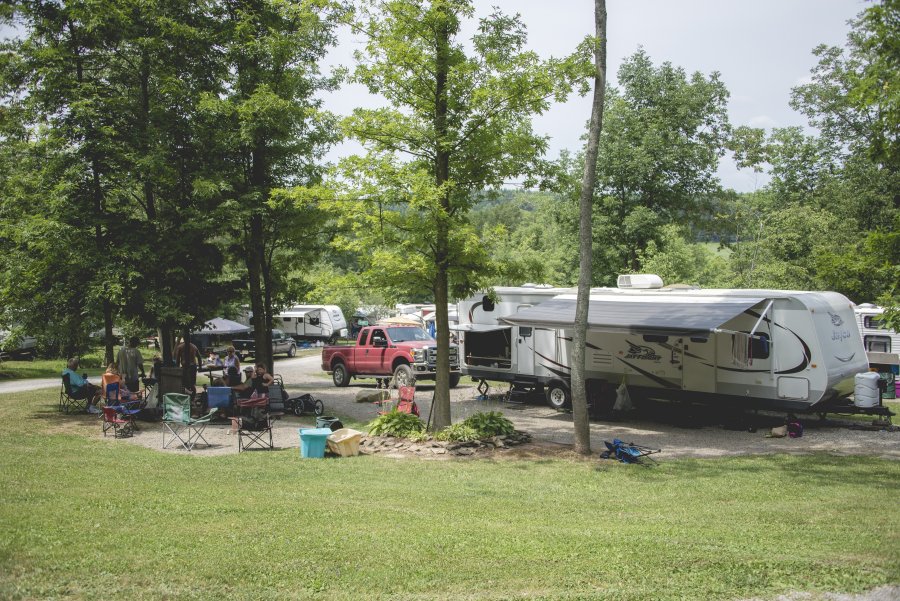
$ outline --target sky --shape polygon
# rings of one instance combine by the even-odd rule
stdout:
[[[728,115],[733,126],[746,125],[766,128],[808,125],[805,117],[789,108],[790,88],[807,81],[816,61],[811,50],[819,44],[844,46],[849,27],[846,23],[872,3],[859,0],[607,0],[608,22],[608,84],[615,85],[615,77],[622,60],[642,46],[657,66],[666,60],[690,73],[718,71],[731,94]],[[568,55],[585,36],[593,34],[593,2],[589,0],[475,0],[476,16],[487,16],[494,5],[506,13],[519,13],[528,29],[530,48],[545,57]],[[551,137],[548,158],[555,158],[563,148],[575,152],[584,145],[580,139],[590,116],[590,94],[552,107],[550,111],[534,120],[535,130]],[[378,106],[384,101],[370,96],[364,87],[346,85],[340,92],[326,96],[326,109],[346,115],[356,106]],[[718,171],[724,186],[746,193],[766,184],[766,175],[738,169],[726,157]],[[352,51],[361,48],[361,41],[346,30],[342,32],[339,44],[328,57],[329,64],[352,65]],[[346,143],[333,149],[328,156],[331,161],[361,149],[355,143]]]

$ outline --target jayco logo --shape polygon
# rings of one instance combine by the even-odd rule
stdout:
[[[851,335],[849,330],[833,330],[832,336],[832,340],[839,342],[848,339]]]
[[[625,357],[627,359],[632,359],[652,361],[659,361],[661,358],[652,348],[628,342],[630,348],[629,349]]]
[[[829,315],[833,326],[838,327],[842,326],[844,322],[840,315],[833,313],[829,312]]]

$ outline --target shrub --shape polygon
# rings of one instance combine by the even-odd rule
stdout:
[[[478,432],[469,425],[464,422],[458,422],[436,433],[434,438],[440,441],[451,441],[466,442],[480,439]]]
[[[494,411],[489,412],[478,412],[469,417],[461,423],[468,425],[477,432],[479,438],[486,438],[499,435],[508,435],[514,433],[514,427],[511,421],[504,417],[502,413]]]
[[[411,433],[424,431],[424,425],[418,417],[412,414],[401,412],[395,409],[380,416],[368,424],[368,430],[369,434],[379,436],[409,437]]]

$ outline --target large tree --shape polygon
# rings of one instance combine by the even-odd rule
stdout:
[[[474,17],[474,9],[470,0],[372,0],[362,3],[355,26],[367,42],[358,54],[353,80],[385,98],[389,108],[359,109],[344,123],[347,132],[365,145],[369,156],[344,161],[344,172],[355,182],[354,193],[341,199],[342,212],[357,224],[354,243],[369,258],[369,273],[377,283],[398,293],[430,292],[436,305],[437,367],[433,422],[436,429],[450,425],[448,302],[477,289],[486,270],[487,256],[467,218],[478,191],[499,187],[510,177],[534,172],[538,157],[546,150],[546,139],[532,132],[531,117],[547,109],[552,99],[562,99],[586,72],[582,55],[565,60],[543,60],[526,49],[527,32],[519,17],[495,12],[479,21],[469,45],[459,38],[464,20]]]
[[[624,61],[618,72],[619,87],[610,90],[607,96],[597,169],[597,208],[594,219],[595,258],[604,283],[612,283],[619,272],[640,269],[638,257],[650,241],[657,238],[661,227],[666,223],[690,221],[706,213],[703,199],[720,189],[716,169],[730,131],[727,115],[728,92],[716,73],[706,76],[698,72],[691,75],[667,62],[657,67],[642,49]]]

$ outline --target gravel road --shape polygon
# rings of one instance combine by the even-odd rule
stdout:
[[[781,419],[776,416],[758,418],[757,431],[727,429],[718,421],[700,413],[689,419],[673,419],[673,415],[631,415],[621,421],[593,421],[591,425],[591,445],[597,451],[604,449],[603,441],[616,438],[660,449],[659,460],[681,457],[715,457],[784,452],[801,453],[822,451],[838,454],[862,454],[900,460],[900,432],[858,430],[847,427],[848,423],[836,420],[823,423],[813,417],[804,421],[805,431],[802,438],[766,438],[766,432]],[[490,401],[476,400],[478,393],[473,385],[462,384],[451,393],[451,410],[454,422],[479,411],[501,411],[512,421],[517,429],[529,432],[536,442],[554,446],[572,445],[574,440],[571,414],[556,412],[538,401],[526,404],[512,404],[499,401],[506,386],[498,385],[489,390]],[[276,361],[276,373],[281,375],[291,396],[309,393],[325,402],[326,412],[365,423],[377,415],[378,407],[370,403],[357,403],[355,399],[361,390],[374,391],[374,380],[353,381],[347,388],[336,388],[328,375],[321,371],[318,355]],[[287,416],[278,422],[274,431],[276,447],[295,448],[299,446],[297,428],[312,426],[314,416]],[[204,454],[224,454],[237,452],[237,444],[227,433],[228,426],[222,423],[206,429],[211,448],[204,450]],[[161,433],[156,425],[143,428],[131,441],[153,448],[159,448]],[[420,382],[415,396],[424,420],[428,416],[433,390],[431,383]]]

